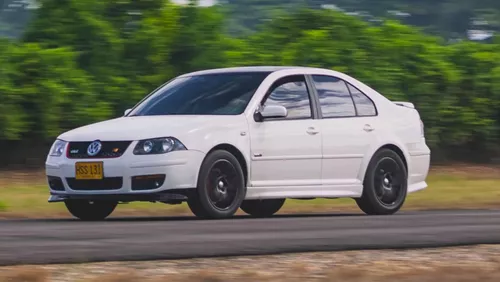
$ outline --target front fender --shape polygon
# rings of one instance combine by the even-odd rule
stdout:
[[[250,163],[250,141],[248,129],[246,126],[240,126],[231,128],[225,127],[216,128],[212,127],[203,133],[199,132],[197,137],[200,141],[194,149],[205,154],[205,158],[208,153],[215,148],[221,146],[229,146],[233,147],[241,153],[245,162],[247,171],[246,170],[247,175],[250,175],[251,164]],[[198,179],[199,171],[196,177],[196,182]]]

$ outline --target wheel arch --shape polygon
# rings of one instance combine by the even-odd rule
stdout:
[[[402,160],[405,166],[406,172],[408,172],[408,164],[407,159],[403,151],[397,146],[393,144],[387,144],[383,146],[376,151],[377,152],[383,149],[388,149],[393,151],[398,154],[398,155]]]
[[[248,169],[249,167],[246,159],[242,152],[236,147],[233,145],[226,143],[221,143],[211,148],[207,153],[205,157],[207,156],[214,151],[219,150],[224,150],[232,154],[238,161],[243,171],[245,183],[245,185],[248,185],[249,177],[249,171]]]
[[[363,183],[365,178],[368,167],[375,154],[381,150],[386,149],[388,149],[394,151],[402,160],[405,166],[406,171],[408,174],[410,170],[408,161],[409,159],[409,155],[402,149],[400,148],[403,146],[393,143],[387,143],[379,146],[374,150],[364,159],[362,167],[359,176],[360,181],[361,179],[361,183]]]

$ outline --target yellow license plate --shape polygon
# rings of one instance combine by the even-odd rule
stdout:
[[[101,162],[77,162],[75,165],[75,170],[76,174],[75,177],[77,180],[88,179],[102,179],[103,177],[103,163]]]

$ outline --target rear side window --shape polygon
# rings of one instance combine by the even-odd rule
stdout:
[[[347,85],[344,81],[335,77],[322,75],[313,75],[312,78],[317,91],[321,109],[323,118],[342,117],[352,117],[356,116],[356,110]]]
[[[373,116],[377,115],[376,107],[375,106],[371,99],[369,98],[363,93],[355,87],[350,84],[348,84],[349,89],[351,93],[357,112],[358,116]]]

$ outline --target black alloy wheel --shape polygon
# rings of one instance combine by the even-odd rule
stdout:
[[[237,170],[233,164],[228,159],[219,159],[212,164],[205,187],[207,193],[211,204],[214,208],[220,211],[225,211],[229,209],[237,196],[239,181]]]
[[[398,204],[397,202],[401,200],[400,196],[402,192],[403,186],[402,184],[405,180],[405,176],[401,169],[395,160],[389,157],[384,157],[378,162],[375,170],[374,181],[374,185],[377,198],[381,204],[386,206],[391,207]]]
[[[361,210],[367,214],[372,215],[386,215],[393,214],[400,210],[404,203],[407,195],[407,169],[401,157],[394,151],[387,149],[380,149],[373,157],[367,169],[365,177],[362,197],[355,200]]]
[[[188,205],[193,213],[198,217],[202,218],[219,219],[232,217],[240,206],[246,194],[246,188],[243,171],[237,159],[229,152],[222,150],[218,150],[209,154],[204,161],[201,167],[198,181],[197,190],[192,196],[188,198]]]

